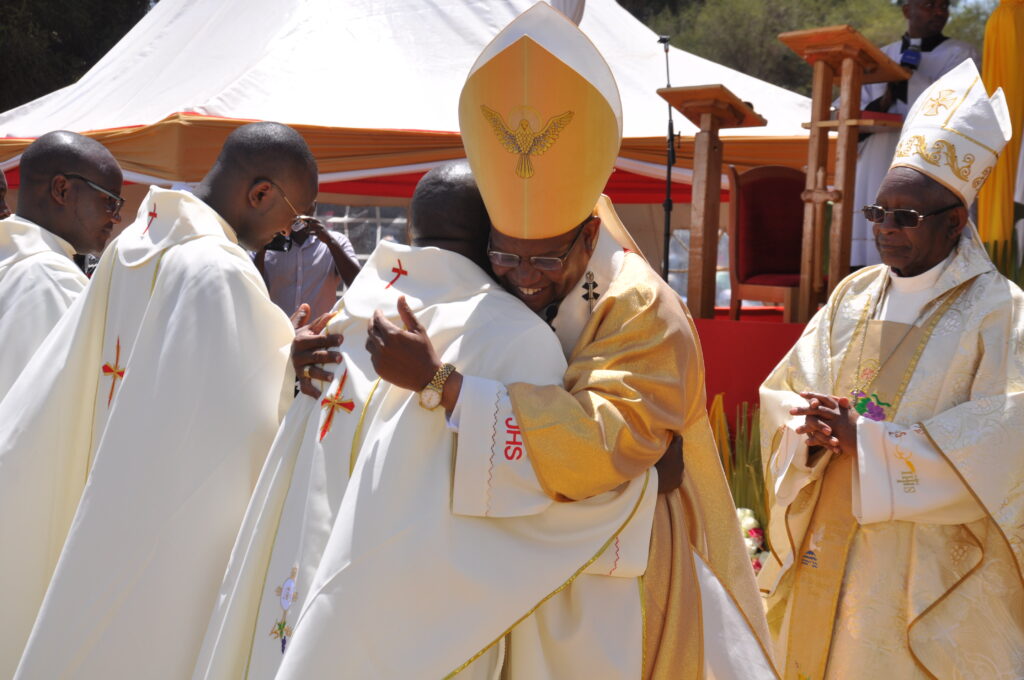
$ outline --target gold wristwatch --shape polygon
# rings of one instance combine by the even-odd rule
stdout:
[[[444,386],[451,373],[455,371],[455,366],[447,363],[441,366],[430,381],[419,393],[419,402],[421,406],[429,410],[436,409],[441,403]]]

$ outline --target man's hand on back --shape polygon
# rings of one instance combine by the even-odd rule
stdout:
[[[403,389],[418,392],[428,384],[442,365],[424,328],[414,316],[403,295],[398,302],[398,311],[405,326],[404,330],[386,319],[380,309],[375,312],[369,324],[366,348],[370,354],[375,371],[382,379]]]
[[[333,374],[321,367],[325,364],[336,364],[341,362],[342,358],[339,352],[329,350],[340,345],[344,337],[339,334],[327,335],[321,334],[334,313],[323,314],[310,324],[302,325],[311,312],[309,306],[303,302],[290,319],[297,331],[292,344],[291,352],[292,364],[298,378],[300,391],[309,396],[316,398],[321,397],[321,391],[313,384],[313,379],[329,382],[333,379]]]
[[[681,486],[684,473],[683,440],[679,434],[674,433],[664,454],[655,465],[658,472],[658,494],[664,494],[676,490]]]

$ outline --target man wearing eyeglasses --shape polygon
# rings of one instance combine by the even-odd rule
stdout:
[[[761,387],[763,457],[771,509],[768,531],[772,552],[759,576],[778,659],[786,678],[867,678],[1024,677],[1024,588],[1020,576],[1024,560],[1024,364],[1024,293],[995,269],[968,218],[968,209],[1010,136],[1009,117],[1001,89],[990,98],[972,61],[966,60],[924,92],[910,111],[890,168],[872,204],[863,208],[884,264],[863,269],[842,281],[791,351]]]
[[[5,202],[6,180],[0,186],[0,227],[0,342],[4,355],[0,365],[0,401],[42,342],[89,282],[71,258],[76,254],[100,254],[116,224],[120,222],[122,172],[116,160],[101,143],[73,132],[57,131],[43,135],[26,148],[21,160],[18,211],[10,216]]]
[[[277,123],[252,123],[230,133],[211,170],[192,193],[151,187],[134,220],[106,249],[86,291],[62,319],[0,405],[0,545],[4,545],[0,581],[19,584],[5,601],[7,614],[0,626],[0,677],[35,678],[80,677],[179,679],[190,675],[237,530],[262,463],[292,393],[286,355],[295,331],[271,299],[248,254],[311,211],[318,189],[317,163],[298,132]],[[101,199],[95,210],[103,211],[105,196],[83,180],[71,178],[68,189]],[[79,171],[89,182],[104,182]]]

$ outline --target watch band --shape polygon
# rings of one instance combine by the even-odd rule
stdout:
[[[444,363],[437,371],[429,383],[424,388],[424,390],[429,389],[442,393],[445,384],[451,373],[455,371],[455,365],[448,363]]]

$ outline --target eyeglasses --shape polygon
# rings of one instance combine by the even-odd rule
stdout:
[[[107,197],[107,211],[113,218],[118,218],[121,210],[126,200],[119,195],[107,190],[83,176],[75,173],[59,173],[68,178],[81,180],[91,188],[99,192]]]
[[[579,226],[575,237],[565,252],[560,256],[532,256],[528,258],[529,263],[536,269],[544,271],[557,271],[563,268],[565,260],[572,251],[584,230],[584,228],[595,216],[591,215]],[[523,258],[519,255],[490,249],[490,241],[489,240],[487,254],[493,266],[504,268],[514,268],[518,266]]]
[[[884,222],[887,214],[893,214],[893,224],[899,228],[914,228],[919,226],[924,219],[940,214],[961,206],[961,202],[927,214],[922,214],[912,209],[901,209],[887,210],[877,205],[867,205],[862,208],[863,215],[869,222],[880,224]]]
[[[285,191],[273,180],[265,180],[275,187],[281,194],[285,202],[294,214],[293,220],[290,226],[292,229],[296,229],[296,225],[304,225],[310,222],[320,222],[314,215],[300,213],[289,199]],[[317,205],[314,200],[312,212],[315,213]]]

